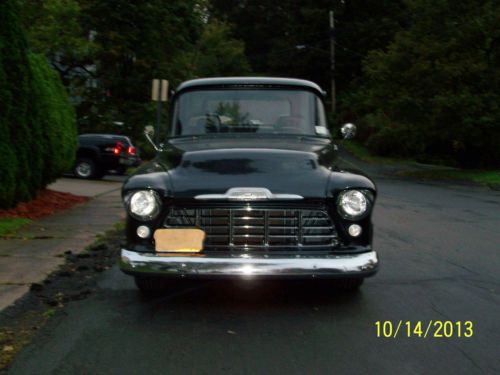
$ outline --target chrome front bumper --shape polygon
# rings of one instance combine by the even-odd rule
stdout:
[[[378,267],[378,257],[375,251],[357,254],[310,256],[281,257],[277,256],[248,256],[248,255],[219,257],[202,255],[196,256],[159,255],[148,253],[140,253],[122,249],[119,264],[122,271],[134,275],[176,277],[222,277],[226,276],[241,277],[251,277],[255,276],[270,277],[321,277],[364,276],[369,276],[375,273]]]

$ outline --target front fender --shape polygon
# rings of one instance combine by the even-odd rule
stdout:
[[[150,189],[157,191],[161,198],[171,197],[173,193],[173,188],[168,170],[160,163],[154,160],[147,163],[138,168],[124,183],[122,190],[122,197],[124,197],[133,191],[138,190]]]
[[[166,204],[173,194],[173,188],[170,180],[170,176],[167,168],[156,160],[154,160],[139,167],[124,183],[122,190],[122,197],[125,201],[134,191],[150,189],[156,191],[160,196],[163,202],[162,204]],[[126,230],[127,243],[130,249],[135,251],[149,252],[153,250],[151,238],[142,239],[137,236],[136,232],[138,225],[146,225],[151,228],[156,228],[160,226],[164,217],[163,211],[155,218],[149,221],[140,221],[128,214],[127,213]]]
[[[371,219],[376,198],[377,190],[373,181],[367,177],[360,174],[343,171],[331,171],[326,194],[330,209],[330,213],[334,221],[339,232],[339,236],[345,245],[364,246],[371,246],[373,234]],[[352,220],[344,219],[339,213],[337,207],[337,200],[340,192],[348,189],[369,190],[372,194],[370,201],[371,208],[367,216],[357,220]],[[354,223],[361,225],[363,231],[361,236],[356,238],[350,237],[348,233],[348,226]]]
[[[373,194],[375,199],[377,190],[375,183],[367,177],[360,174],[353,173],[345,171],[332,171],[330,175],[328,183],[327,188],[326,196],[332,198],[336,197],[341,191],[349,189],[363,189],[370,190]]]

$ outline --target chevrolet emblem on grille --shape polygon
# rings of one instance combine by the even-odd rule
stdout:
[[[300,195],[290,194],[273,194],[269,189],[265,188],[243,187],[238,187],[236,188],[231,188],[224,194],[211,194],[197,195],[194,199],[203,200],[220,200],[222,199],[244,201],[269,200],[300,200],[304,198]]]

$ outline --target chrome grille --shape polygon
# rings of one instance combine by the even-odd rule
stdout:
[[[199,227],[206,232],[204,247],[206,251],[228,250],[283,251],[295,250],[299,251],[318,250],[329,250],[338,244],[337,231],[327,212],[317,209],[291,209],[257,208],[243,207],[245,208],[172,208],[167,215],[165,222],[165,227]]]

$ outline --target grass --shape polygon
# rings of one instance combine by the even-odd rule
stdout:
[[[356,142],[348,140],[341,142],[341,146],[359,159],[366,162],[371,163],[377,163],[392,164],[404,162],[409,163],[415,163],[415,160],[407,159],[402,159],[387,157],[378,156],[371,154],[369,150],[364,146]]]
[[[482,170],[469,170],[454,168],[450,168],[435,166],[434,168],[422,170],[401,171],[397,175],[414,177],[422,179],[435,180],[448,180],[470,182],[488,186],[494,189],[500,189],[500,171]],[[358,143],[350,141],[343,141],[342,145],[346,150],[361,160],[370,163],[392,164],[403,163],[414,165],[419,164],[414,160],[383,157],[372,155],[366,147]]]
[[[124,231],[126,227],[125,219],[120,221],[114,224],[114,230],[119,231]]]
[[[96,240],[91,244],[85,248],[85,251],[88,252],[99,250],[102,246],[106,244],[107,238],[111,235],[117,232],[124,232],[125,228],[126,228],[126,224],[125,220],[121,220],[113,225],[113,229],[111,229],[103,233],[100,233],[96,235]]]
[[[127,168],[125,175],[128,176],[129,176],[134,173],[137,169],[137,167],[131,167]]]
[[[22,218],[0,218],[0,237],[3,237],[8,236],[13,234],[22,226],[32,221],[30,219]]]

